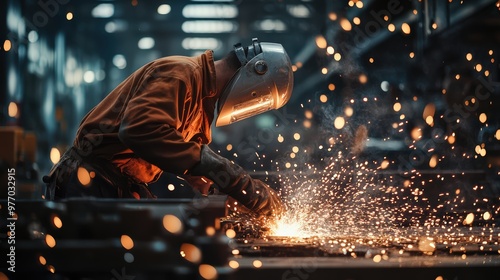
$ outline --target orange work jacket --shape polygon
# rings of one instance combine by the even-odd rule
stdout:
[[[125,174],[134,178],[139,182],[150,183],[157,179],[162,171],[178,174],[182,174],[200,161],[201,144],[211,143],[211,134],[210,127],[213,120],[216,100],[216,88],[215,69],[212,51],[208,50],[196,57],[173,56],[160,58],[145,65],[133,73],[113,90],[82,119],[73,144],[83,157],[97,157],[111,161]]]

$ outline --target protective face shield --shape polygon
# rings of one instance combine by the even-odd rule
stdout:
[[[218,102],[216,126],[224,126],[262,113],[274,109],[278,109],[286,104],[290,98],[293,88],[293,73],[290,60],[286,52],[281,44],[264,42],[260,43],[255,37],[252,43],[248,48],[247,55],[240,43],[235,45],[235,52],[242,65],[232,78],[222,93]]]

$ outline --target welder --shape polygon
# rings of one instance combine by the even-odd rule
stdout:
[[[147,185],[159,179],[163,171],[183,177],[193,187],[205,195],[213,185],[222,193],[231,197],[253,212],[261,216],[278,215],[283,209],[281,201],[275,190],[260,180],[253,178],[239,165],[228,160],[212,150],[208,145],[211,141],[211,126],[214,119],[216,126],[224,126],[261,113],[284,106],[290,98],[293,87],[293,73],[290,60],[283,46],[277,43],[261,42],[256,37],[248,47],[239,43],[227,54],[219,60],[214,60],[213,51],[209,50],[195,57],[179,56],[162,57],[139,68],[115,88],[82,119],[72,146],[64,153],[60,160],[43,179],[47,186],[46,198],[52,200],[73,197],[127,198],[156,198]]]

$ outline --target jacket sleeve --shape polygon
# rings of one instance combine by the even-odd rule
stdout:
[[[182,174],[200,161],[201,145],[196,142],[186,142],[181,134],[176,128],[180,121],[179,114],[184,108],[186,94],[190,89],[180,79],[163,77],[153,79],[145,83],[142,89],[138,90],[129,101],[123,113],[118,136],[120,140],[138,156],[165,171],[178,174]]]

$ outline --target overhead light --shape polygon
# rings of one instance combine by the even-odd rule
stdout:
[[[215,38],[205,38],[193,37],[191,38],[187,38],[183,39],[182,43],[182,47],[187,50],[200,50],[211,49],[213,50],[218,48],[221,44],[220,40],[219,40]]]
[[[287,5],[287,10],[291,16],[298,18],[306,18],[310,16],[310,12],[308,8],[304,5]]]
[[[124,56],[120,54],[118,54],[114,56],[112,61],[115,66],[120,69],[124,69],[126,67],[127,63],[127,62]]]
[[[127,22],[126,22],[122,20],[114,20],[105,24],[105,28],[104,26],[106,32],[111,33],[122,31],[125,31],[127,28]]]
[[[219,4],[190,4],[192,5],[187,5],[183,8],[182,13],[185,18],[234,18],[238,16],[238,10],[235,5]]]
[[[254,24],[256,29],[258,30],[265,31],[284,31],[287,29],[286,25],[283,21],[276,19],[263,19],[265,20],[258,21]]]
[[[187,21],[182,24],[182,30],[186,33],[227,33],[236,31],[237,27],[238,27],[237,23],[231,21],[217,20],[198,20],[194,21]]]
[[[31,30],[28,34],[28,38],[29,42],[33,43],[38,41],[39,36],[38,35],[37,31],[33,30]]]
[[[171,9],[171,6],[167,4],[163,4],[159,6],[157,10],[158,14],[165,15],[169,13],[170,13]]]
[[[149,37],[142,37],[138,42],[138,47],[141,49],[149,49],[153,48],[155,44],[155,40],[153,38]]]
[[[382,81],[381,84],[381,88],[384,92],[388,92],[389,90],[390,85],[388,81]]]
[[[17,33],[18,23],[21,20],[20,15],[15,7],[16,5],[7,5],[8,9],[6,15],[6,20],[7,26],[10,31],[14,31],[14,29]]]
[[[12,66],[10,66],[8,72],[8,87],[9,97],[14,97],[16,93],[16,89],[18,88],[18,77],[14,67]]]
[[[109,33],[113,33],[117,30],[116,23],[112,21],[107,23],[106,23],[105,27],[105,31]]]
[[[92,16],[96,18],[108,18],[113,16],[114,14],[114,5],[110,3],[102,3],[93,8],[91,12]]]
[[[84,71],[83,80],[87,83],[91,83],[95,81],[95,73],[93,71],[89,70],[85,72]]]

